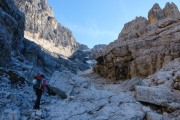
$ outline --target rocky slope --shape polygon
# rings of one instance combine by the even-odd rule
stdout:
[[[50,80],[49,85],[59,94],[61,90],[66,93],[68,97],[64,102],[64,100],[60,100],[49,105],[45,106],[45,108],[49,109],[50,118],[55,119],[90,119],[98,120],[107,119],[115,119],[128,120],[132,119],[147,120],[178,120],[180,117],[180,98],[179,87],[177,88],[176,84],[179,84],[180,59],[176,59],[165,66],[158,72],[143,79],[137,77],[126,81],[107,84],[106,85],[106,81],[95,74],[87,72],[82,73],[81,76],[73,74],[67,71],[59,72],[58,71],[53,74]]]
[[[180,25],[180,19],[179,12],[177,8],[174,4],[167,3],[164,9],[163,9],[163,13],[168,11],[168,13],[164,19],[157,19],[159,20],[152,23],[151,19],[156,19],[162,12],[157,12],[157,4],[155,4],[149,13],[149,16],[154,16],[147,20],[142,17],[138,17],[134,20],[126,24],[120,34],[118,39],[109,45],[103,50],[103,55],[101,52],[97,58],[97,64],[94,69],[94,71],[104,77],[117,80],[124,79],[132,78],[138,76],[142,77],[146,77],[151,74],[155,73],[155,72],[160,70],[164,65],[173,60],[180,57],[180,41],[179,37]],[[171,14],[169,13],[171,10]],[[155,13],[151,12],[154,11]]]
[[[106,80],[103,79],[97,75],[90,72],[85,72],[80,75],[73,74],[68,71],[61,71],[63,72],[56,71],[52,76],[47,82],[51,90],[50,94],[44,92],[41,102],[41,110],[36,110],[38,111],[32,109],[34,102],[35,98],[35,94],[30,83],[24,78],[17,73],[13,71],[5,69],[0,68],[0,109],[0,118],[12,120],[17,119],[31,119],[60,120],[69,119],[67,120],[82,119],[90,119],[99,120],[110,119],[117,120],[115,119],[127,120],[131,119],[148,120],[180,120],[180,99],[179,88],[175,84],[179,84],[180,59],[176,59],[168,64],[164,67],[158,72],[145,78],[146,79],[135,78],[122,82],[118,82],[114,83],[106,84]],[[68,97],[64,96],[64,92]]]
[[[36,43],[44,48],[50,52],[55,53],[59,55],[63,55],[67,57],[71,56],[77,49],[78,48],[78,44],[73,36],[71,31],[67,28],[66,28],[59,23],[57,21],[54,16],[53,12],[51,8],[48,4],[46,0],[35,0],[37,1],[29,0],[15,0],[15,2],[19,9],[25,13],[26,19],[25,30],[24,34],[25,38],[35,42]]]
[[[1,34],[0,41],[1,39],[0,46],[1,44],[0,53],[1,56],[0,61],[0,66],[3,67],[11,69],[18,71],[24,70],[23,77],[31,78],[35,73],[40,72],[45,74],[49,76],[56,70],[62,71],[63,70],[69,70],[74,73],[90,68],[89,67],[88,63],[77,62],[76,60],[67,58],[61,54],[62,51],[70,55],[77,49],[76,40],[74,45],[71,40],[69,41],[69,37],[73,37],[70,31],[62,26],[62,28],[58,29],[58,24],[56,30],[60,30],[57,33],[59,39],[66,39],[71,43],[66,42],[68,46],[64,45],[64,48],[69,50],[69,45],[75,46],[71,50],[71,52],[61,49],[61,52],[58,53],[50,51],[42,46],[39,45],[35,42],[28,39],[24,38],[24,29],[26,31],[33,27],[33,23],[36,22],[35,27],[37,27],[39,31],[35,31],[38,33],[42,33],[42,25],[40,25],[38,21],[30,21],[33,19],[32,17],[37,10],[41,11],[36,17],[42,16],[46,22],[50,22],[46,18],[53,15],[52,11],[46,1],[42,0],[43,1],[20,1],[16,0],[15,2],[23,9],[25,7],[27,11],[26,16],[17,8],[12,0],[5,0],[0,2],[0,6],[1,10],[0,17],[1,17],[0,24],[1,28],[0,29]],[[50,34],[56,28],[52,28],[52,24],[46,25],[50,28],[45,31]],[[34,4],[38,4],[37,8],[33,11],[29,11],[29,6],[33,6]],[[60,49],[56,46],[51,46],[50,49]],[[25,64],[28,63],[29,65],[25,67],[22,67],[21,64]],[[31,33],[33,33],[35,29],[31,29]],[[52,38],[53,37],[58,37],[53,34]],[[45,25],[45,23],[42,24]],[[26,25],[25,23],[26,20]]]
[[[91,72],[84,72],[79,75],[70,73],[78,69],[76,64],[66,58],[56,54],[51,53],[35,43],[26,39],[23,40],[23,32],[24,26],[16,20],[18,19],[23,23],[24,19],[23,14],[14,6],[14,2],[11,0],[4,0],[0,2],[1,15],[0,16],[1,36],[1,44],[0,53],[3,57],[0,62],[2,66],[6,64],[10,64],[9,69],[0,67],[0,119],[5,120],[28,120],[35,119],[39,120],[43,119],[48,120],[62,120],[66,119],[70,120],[79,119],[85,119],[102,120],[107,119],[118,120],[116,119],[125,120],[163,120],[179,120],[180,118],[180,69],[180,59],[174,59],[179,57],[179,41],[178,32],[174,33],[174,31],[178,31],[179,17],[166,19],[155,24],[152,28],[157,28],[156,34],[161,37],[168,34],[167,39],[163,38],[164,40],[156,42],[157,39],[153,41],[153,45],[155,44],[161,51],[165,52],[164,55],[168,55],[175,56],[171,59],[167,58],[166,62],[171,61],[168,64],[164,63],[164,67],[154,74],[153,74],[142,80],[142,79],[138,77],[124,81],[120,81],[107,84],[107,80]],[[35,94],[32,88],[31,80],[32,76],[38,72],[43,70],[50,73],[56,70],[50,78],[46,76],[48,85],[47,90],[43,95],[41,101],[41,110],[32,110],[35,98]],[[130,42],[136,48],[142,47],[147,45],[149,39],[144,41],[142,40],[137,40],[138,45],[133,43],[137,42],[127,40],[123,43],[128,46]],[[126,47],[122,47],[124,51],[116,52],[117,55],[127,55]],[[171,34],[173,39],[168,40]],[[137,54],[143,53],[140,49]],[[162,44],[161,49],[157,46]],[[175,23],[177,28],[173,29]],[[167,52],[164,48],[171,50]],[[152,37],[155,37],[152,30]],[[167,33],[167,29],[170,29],[169,33]],[[165,47],[163,42],[166,42]],[[145,53],[148,52],[142,49]],[[14,33],[14,27],[16,28]]]

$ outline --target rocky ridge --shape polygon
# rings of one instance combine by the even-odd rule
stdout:
[[[180,117],[180,95],[178,89],[174,85],[179,79],[180,59],[176,59],[168,64],[164,67],[158,72],[144,79],[136,78],[130,79],[122,82],[110,83],[106,83],[106,81],[99,76],[91,72],[84,72],[79,75],[74,74],[68,71],[61,71],[63,72],[56,71],[48,81],[48,85],[53,90],[48,95],[48,92],[44,93],[41,102],[41,110],[32,110],[33,102],[35,99],[35,94],[30,83],[25,79],[23,83],[19,78],[15,83],[10,79],[13,73],[17,78],[21,77],[16,72],[0,69],[0,75],[2,79],[0,81],[0,118],[12,120],[17,119],[31,119],[60,120],[69,119],[67,120],[82,119],[92,119],[96,120],[109,119],[118,119],[125,120],[129,119],[150,120],[178,120]]]
[[[149,23],[146,19],[141,17],[137,17],[136,20],[130,21],[132,22],[127,23],[121,32],[118,39],[109,45],[103,50],[103,54],[99,52],[99,55],[96,60],[97,60],[97,64],[94,69],[94,71],[104,77],[117,80],[124,79],[132,78],[138,76],[145,77],[158,71],[166,64],[176,58],[180,58],[180,42],[179,37],[180,21],[180,17],[178,13],[177,15],[160,20],[154,23]],[[171,7],[165,7],[164,10],[169,12],[174,5],[173,3]],[[166,6],[171,5],[167,3]]]
[[[71,31],[67,28],[66,28],[59,23],[57,21],[54,16],[54,14],[50,6],[48,5],[47,0],[35,0],[37,1],[29,0],[15,0],[15,2],[19,9],[25,13],[26,19],[25,29],[24,36],[25,38],[35,42],[36,43],[44,48],[50,52],[55,53],[59,55],[63,55],[67,57],[71,56],[78,48],[78,44],[73,36]]]

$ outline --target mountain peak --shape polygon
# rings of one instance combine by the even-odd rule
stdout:
[[[176,16],[174,15],[179,15],[179,10],[177,6],[172,2],[172,3],[167,2],[164,8],[162,10],[158,3],[155,3],[148,13],[148,18],[150,23],[153,23],[166,18]]]
[[[172,3],[167,2],[163,10],[166,17],[171,17],[179,14],[179,10],[177,6],[172,2]]]
[[[148,18],[150,23],[152,23],[165,18],[164,12],[163,11],[159,5],[158,3],[155,3],[148,13]]]

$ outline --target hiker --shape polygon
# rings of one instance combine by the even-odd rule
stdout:
[[[46,85],[46,80],[44,79],[44,75],[37,75],[35,76],[34,77],[33,84],[33,88],[36,94],[36,99],[33,109],[40,109],[40,102],[42,94],[45,89]]]

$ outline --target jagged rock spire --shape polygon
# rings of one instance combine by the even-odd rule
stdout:
[[[158,21],[159,20],[164,19],[170,17],[174,17],[172,16],[178,15],[180,14],[179,11],[178,7],[172,2],[172,3],[167,2],[164,8],[162,10],[160,7],[158,3],[155,3],[151,9],[150,10],[148,14],[148,18],[150,23],[153,23]]]
[[[179,13],[179,9],[178,8],[173,2],[171,3],[168,2],[168,4],[167,2],[163,10],[166,17],[171,17],[175,15],[178,15]]]
[[[158,3],[155,3],[151,9],[150,10],[148,14],[148,18],[150,23],[152,23],[165,18],[164,12],[163,11],[160,7]]]

